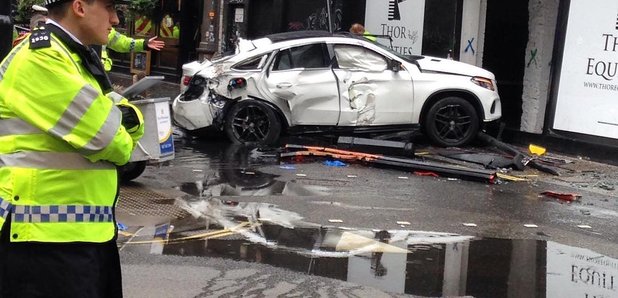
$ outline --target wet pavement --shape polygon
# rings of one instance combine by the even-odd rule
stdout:
[[[332,289],[362,286],[356,296],[388,297],[407,294],[425,296],[525,297],[618,297],[618,232],[614,229],[618,214],[614,168],[571,157],[572,162],[561,166],[562,176],[556,177],[528,169],[516,174],[528,181],[514,182],[503,180],[494,184],[443,177],[418,176],[408,171],[372,167],[354,163],[339,167],[325,164],[323,158],[281,162],[272,150],[258,150],[229,145],[224,139],[202,140],[176,136],[176,158],[168,164],[150,168],[128,188],[146,188],[165,195],[135,203],[148,207],[134,207],[121,197],[117,214],[122,226],[118,241],[129,282],[128,296],[147,297],[144,292],[135,291],[133,278],[145,273],[133,271],[145,262],[167,262],[158,258],[154,261],[130,261],[146,256],[168,256],[177,262],[200,263],[205,279],[177,280],[183,270],[196,270],[191,264],[177,266],[153,288],[176,288],[189,280],[193,280],[183,294],[175,293],[168,297],[255,296],[354,296],[353,291],[340,293]],[[221,273],[229,267],[244,272],[259,281],[221,292],[226,280],[238,282],[242,277],[233,278]],[[567,202],[539,195],[544,191],[575,193],[581,196],[579,201]],[[277,269],[278,286],[262,284],[256,272]],[[298,280],[311,280],[333,291],[319,294],[319,288],[303,288]],[[171,285],[164,284],[170,277],[175,280]],[[219,267],[212,262],[227,262]],[[351,282],[343,285],[332,281]]]

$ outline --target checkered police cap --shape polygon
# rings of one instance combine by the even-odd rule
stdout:
[[[52,5],[63,2],[67,1],[69,0],[45,0],[44,4],[46,8],[47,7],[52,6]]]

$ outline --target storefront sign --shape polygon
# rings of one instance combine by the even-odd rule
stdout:
[[[366,11],[365,28],[369,33],[379,35],[389,35],[393,40],[392,45],[394,50],[404,55],[421,54],[425,4],[425,0],[372,0],[366,2]],[[378,38],[378,42],[387,46],[391,46],[389,40],[384,38]]]
[[[571,0],[561,70],[553,127],[554,129],[603,137],[618,139],[618,0]]]
[[[573,297],[590,298],[599,297],[618,297],[618,260],[596,253],[587,249],[572,247],[552,242],[547,242],[547,273],[546,278],[547,290],[546,297],[550,298]]]

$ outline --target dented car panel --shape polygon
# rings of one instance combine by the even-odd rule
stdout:
[[[208,126],[216,126],[239,139],[247,132],[259,142],[261,136],[274,140],[273,131],[277,134],[286,127],[306,126],[358,127],[417,125],[428,127],[433,139],[444,145],[458,145],[470,141],[482,122],[492,121],[501,118],[501,106],[494,75],[489,71],[467,64],[439,58],[402,56],[378,44],[353,36],[315,32],[301,33],[278,34],[250,42],[250,49],[228,58],[205,65],[194,77],[189,87],[175,99],[173,106],[175,123],[186,129],[193,130]],[[231,109],[242,101],[249,101],[238,108]],[[242,129],[241,133],[231,134],[234,129]]]
[[[304,70],[298,69],[279,71],[271,71],[269,76],[263,80],[268,94],[263,97],[275,102],[284,102],[285,106],[282,110],[290,114],[291,121],[290,125],[331,125],[337,123],[339,116],[339,98],[336,78],[330,68],[318,69]]]

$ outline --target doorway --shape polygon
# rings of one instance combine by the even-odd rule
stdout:
[[[483,67],[496,75],[498,89],[502,104],[502,120],[508,128],[519,129],[521,121],[522,109],[523,80],[525,69],[525,52],[528,40],[528,1],[514,1],[488,0],[487,5],[486,30],[484,44]]]

